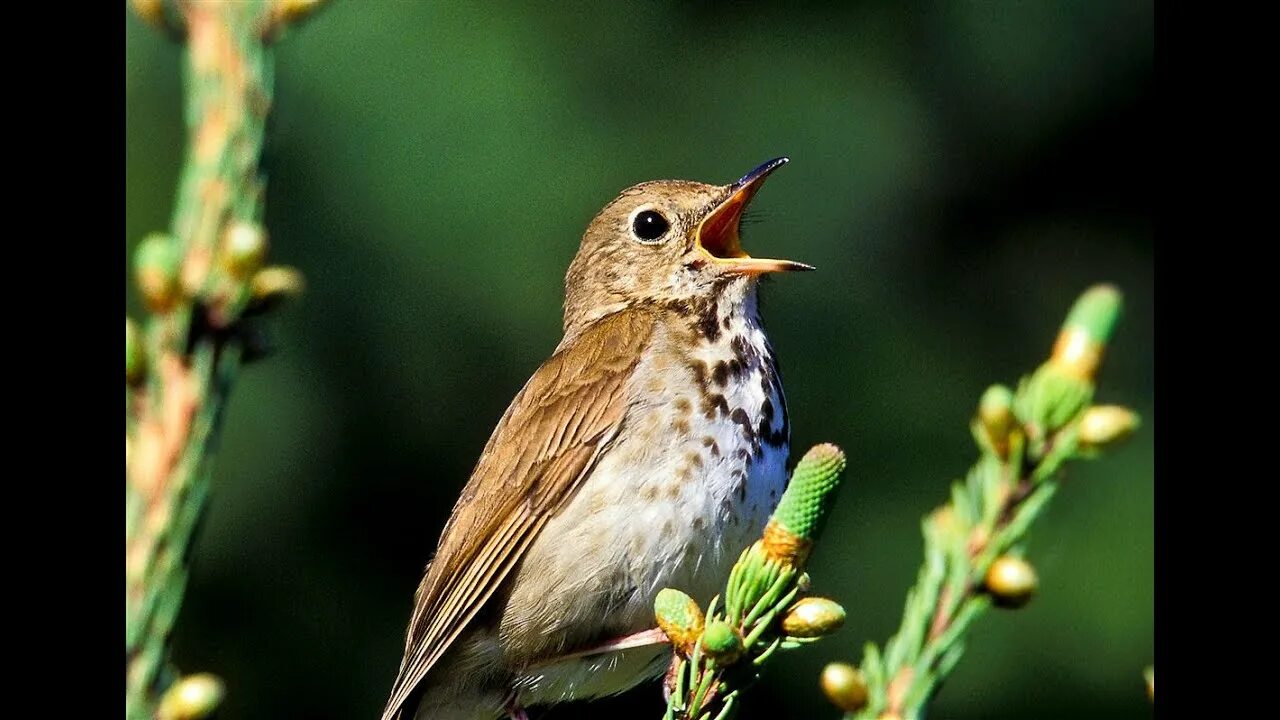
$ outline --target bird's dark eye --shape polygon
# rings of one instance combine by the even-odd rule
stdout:
[[[668,232],[670,225],[666,218],[658,212],[651,210],[644,210],[634,217],[632,230],[636,237],[645,242],[653,242],[659,240]]]

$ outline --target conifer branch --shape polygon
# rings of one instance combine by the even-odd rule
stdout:
[[[265,353],[264,338],[252,319],[301,290],[301,277],[293,268],[262,268],[267,249],[266,233],[261,224],[264,183],[259,166],[266,121],[272,98],[272,56],[267,44],[318,3],[292,1],[188,2],[133,0],[136,13],[186,44],[184,71],[188,143],[170,233],[151,233],[135,248],[135,275],[150,316],[144,327],[126,318],[126,716],[132,720],[204,717],[222,698],[221,683],[209,675],[190,676],[177,684],[167,659],[170,635],[182,601],[192,540],[209,495],[210,469],[222,411],[241,365]]]
[[[742,692],[758,680],[762,666],[780,650],[790,650],[835,632],[844,623],[845,613],[841,605],[822,597],[806,597],[810,584],[804,565],[834,500],[845,464],[844,452],[832,444],[813,446],[796,466],[791,480],[760,539],[744,551],[731,571],[724,594],[712,599],[705,615],[693,599],[681,592],[664,588],[654,601],[658,625],[671,641],[674,653],[667,681],[668,705],[664,720],[725,720],[735,715]]]
[[[1120,292],[1109,286],[1095,286],[1082,295],[1069,314],[1049,360],[1012,390],[994,385],[982,397],[971,431],[983,455],[964,480],[953,484],[950,502],[924,519],[925,560],[914,588],[908,593],[902,625],[883,649],[868,643],[860,670],[835,662],[823,672],[823,687],[830,699],[856,720],[915,720],[924,716],[927,706],[961,658],[968,629],[990,606],[1019,607],[1030,599],[1038,586],[1034,569],[1022,557],[1029,527],[1040,517],[1061,483],[1061,468],[1071,459],[1097,456],[1098,450],[1132,433],[1139,421],[1131,410],[1114,406],[1091,406],[1096,372],[1120,311]]]

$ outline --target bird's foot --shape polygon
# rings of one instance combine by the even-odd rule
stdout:
[[[505,711],[509,720],[529,720],[528,713],[519,704],[514,698],[506,704]]]

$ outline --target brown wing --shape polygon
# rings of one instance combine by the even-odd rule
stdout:
[[[422,679],[462,632],[516,564],[542,528],[572,494],[615,435],[626,409],[625,386],[653,329],[653,319],[646,311],[626,310],[603,318],[542,365],[512,402],[490,438],[443,531],[439,548],[417,592],[403,661],[382,720],[393,720]]]

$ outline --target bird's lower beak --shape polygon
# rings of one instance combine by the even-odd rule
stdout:
[[[742,213],[769,174],[789,161],[783,157],[770,161],[756,168],[731,186],[729,196],[705,217],[699,226],[696,235],[696,246],[714,265],[723,271],[745,275],[756,275],[773,272],[814,270],[812,266],[794,261],[751,257],[742,249],[740,241],[740,222]]]

